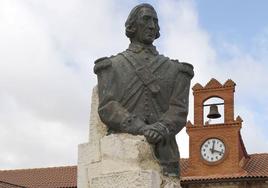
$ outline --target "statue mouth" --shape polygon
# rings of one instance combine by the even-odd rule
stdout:
[[[154,38],[155,37],[155,33],[150,31],[145,32],[146,36],[149,37]]]

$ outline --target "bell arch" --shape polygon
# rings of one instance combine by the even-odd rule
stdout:
[[[212,124],[220,124],[224,123],[224,101],[221,97],[213,96],[205,100],[204,99],[203,106],[203,122],[204,126],[206,126]]]
[[[201,84],[197,83],[192,89],[193,89],[194,101],[194,125],[197,126],[204,126],[205,122],[204,113],[204,107],[203,109],[204,102],[211,98],[216,97],[222,99],[224,102],[224,116],[222,124],[223,123],[234,122],[234,98],[235,84],[232,80],[228,80],[223,84],[220,83],[220,82],[213,78],[203,87]]]

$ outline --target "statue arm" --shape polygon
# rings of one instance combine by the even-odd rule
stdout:
[[[118,90],[118,80],[116,80],[116,76],[113,69],[111,60],[107,58],[100,60],[99,62],[98,59],[95,63],[94,71],[97,75],[98,79],[98,84],[99,106],[98,111],[100,118],[107,127],[117,132],[123,132],[132,134],[137,135],[142,135],[145,124],[143,121],[134,114],[129,113],[119,102],[119,94],[120,90]]]
[[[172,134],[176,135],[185,126],[187,119],[188,112],[189,98],[189,93],[190,83],[193,76],[194,75],[193,70],[193,66],[189,64],[184,63],[180,63],[180,70],[176,79],[175,85],[172,94],[171,98],[169,102],[169,108],[163,115],[160,119],[159,121],[160,123],[168,128],[170,134]]]

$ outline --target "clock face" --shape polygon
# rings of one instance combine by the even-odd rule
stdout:
[[[206,161],[210,163],[213,163],[218,161],[222,159],[224,159],[223,158],[225,154],[226,148],[224,144],[220,139],[216,138],[208,138],[201,146],[200,151],[202,158]]]

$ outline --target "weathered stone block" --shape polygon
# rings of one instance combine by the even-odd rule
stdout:
[[[148,171],[132,171],[113,173],[104,175],[97,177],[92,178],[90,185],[90,188],[160,188],[161,183],[161,179],[159,173],[155,171],[151,171],[147,170]]]
[[[160,168],[157,162],[153,157],[153,153],[151,147],[146,140],[144,136],[135,136],[128,134],[111,134],[113,135],[105,136],[101,141],[101,149],[102,165],[102,169],[104,173],[109,173],[112,171],[114,172],[134,170],[147,170],[147,169],[159,171]]]

